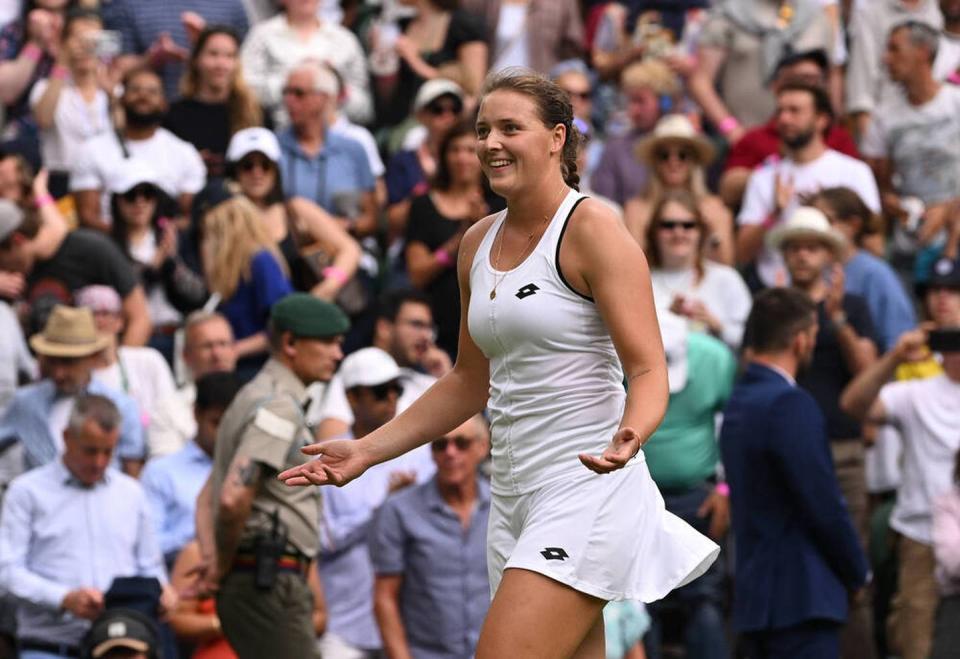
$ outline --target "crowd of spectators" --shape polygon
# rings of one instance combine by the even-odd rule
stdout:
[[[839,657],[955,658],[960,650],[960,33],[960,0],[213,0],[3,0],[0,12],[0,657],[162,656],[166,659],[250,656],[224,639],[215,600],[195,579],[204,559],[197,532],[225,411],[276,352],[270,309],[298,291],[335,304],[351,319],[338,374],[312,386],[303,416],[317,439],[362,437],[403,411],[456,361],[460,311],[456,266],[461,237],[479,218],[505,210],[481,174],[474,124],[485,76],[512,67],[533,68],[568,92],[580,137],[580,189],[614,207],[647,256],[669,369],[670,408],[643,452],[668,509],[721,544],[725,551],[707,573],[657,603],[613,603],[606,610],[608,657],[776,657],[783,630],[840,630]],[[490,491],[484,468],[491,438],[482,416],[338,489],[322,490],[315,561],[297,576],[312,607],[318,654],[335,659],[471,657],[489,601],[484,552]]]

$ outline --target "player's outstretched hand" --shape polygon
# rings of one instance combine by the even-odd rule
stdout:
[[[356,440],[346,439],[327,441],[306,446],[301,451],[306,454],[317,456],[316,459],[280,473],[277,478],[289,486],[330,485],[342,486],[361,475],[368,467],[362,448]]]
[[[623,427],[616,433],[608,446],[599,457],[586,454],[580,454],[579,459],[588,469],[601,474],[611,472],[624,467],[629,460],[635,456],[642,446],[642,441],[639,435],[633,428]]]

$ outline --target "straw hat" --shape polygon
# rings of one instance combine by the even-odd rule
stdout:
[[[830,247],[837,255],[841,254],[846,245],[846,238],[832,227],[828,219],[820,210],[812,207],[801,207],[796,209],[789,218],[767,234],[767,242],[770,248],[777,250],[782,249],[785,243],[797,238],[810,238],[819,239]]]
[[[695,152],[701,164],[706,166],[713,160],[715,153],[714,147],[710,141],[699,133],[691,122],[684,114],[669,114],[659,120],[651,134],[644,138],[637,146],[635,152],[638,159],[650,165],[654,165],[654,155],[658,147],[669,143],[685,145]]]
[[[33,335],[30,339],[30,344],[36,353],[43,356],[73,358],[80,358],[93,355],[105,349],[109,344],[110,338],[97,333],[91,309],[85,308],[76,308],[63,305],[56,305],[41,333]]]

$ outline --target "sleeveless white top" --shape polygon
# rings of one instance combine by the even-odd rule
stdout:
[[[533,252],[513,270],[496,272],[491,264],[491,248],[507,213],[502,211],[491,225],[479,247],[471,267],[468,324],[471,337],[490,362],[490,412],[492,445],[492,491],[499,495],[520,495],[584,471],[578,453],[600,454],[616,432],[622,416],[625,398],[622,367],[607,329],[593,301],[571,289],[558,268],[559,248],[571,213],[584,196],[572,190],[566,196]],[[496,282],[496,296],[491,301],[490,292]]]

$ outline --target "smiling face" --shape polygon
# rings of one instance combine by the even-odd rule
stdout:
[[[210,36],[197,55],[195,64],[199,78],[205,82],[210,88],[219,90],[228,88],[231,84],[238,65],[238,44],[230,35],[219,33]]]
[[[681,142],[673,142],[667,141],[658,146],[654,151],[653,155],[656,173],[664,185],[668,187],[682,187],[688,183],[696,157],[693,149]]]
[[[544,125],[534,100],[525,94],[504,89],[489,93],[483,99],[477,120],[478,154],[483,172],[488,178],[493,191],[509,200],[517,195],[536,191],[551,172],[559,168],[561,152],[566,134],[565,126],[558,124],[550,128]]]
[[[700,224],[695,214],[683,204],[676,201],[668,201],[662,207],[658,217],[654,219],[655,225],[655,238],[661,260],[666,267],[689,267],[694,265],[699,255],[699,248],[701,237]]]
[[[253,152],[246,155],[237,163],[236,172],[236,179],[243,194],[253,202],[260,203],[266,200],[276,185],[277,177],[277,171],[276,164],[260,152]]]

